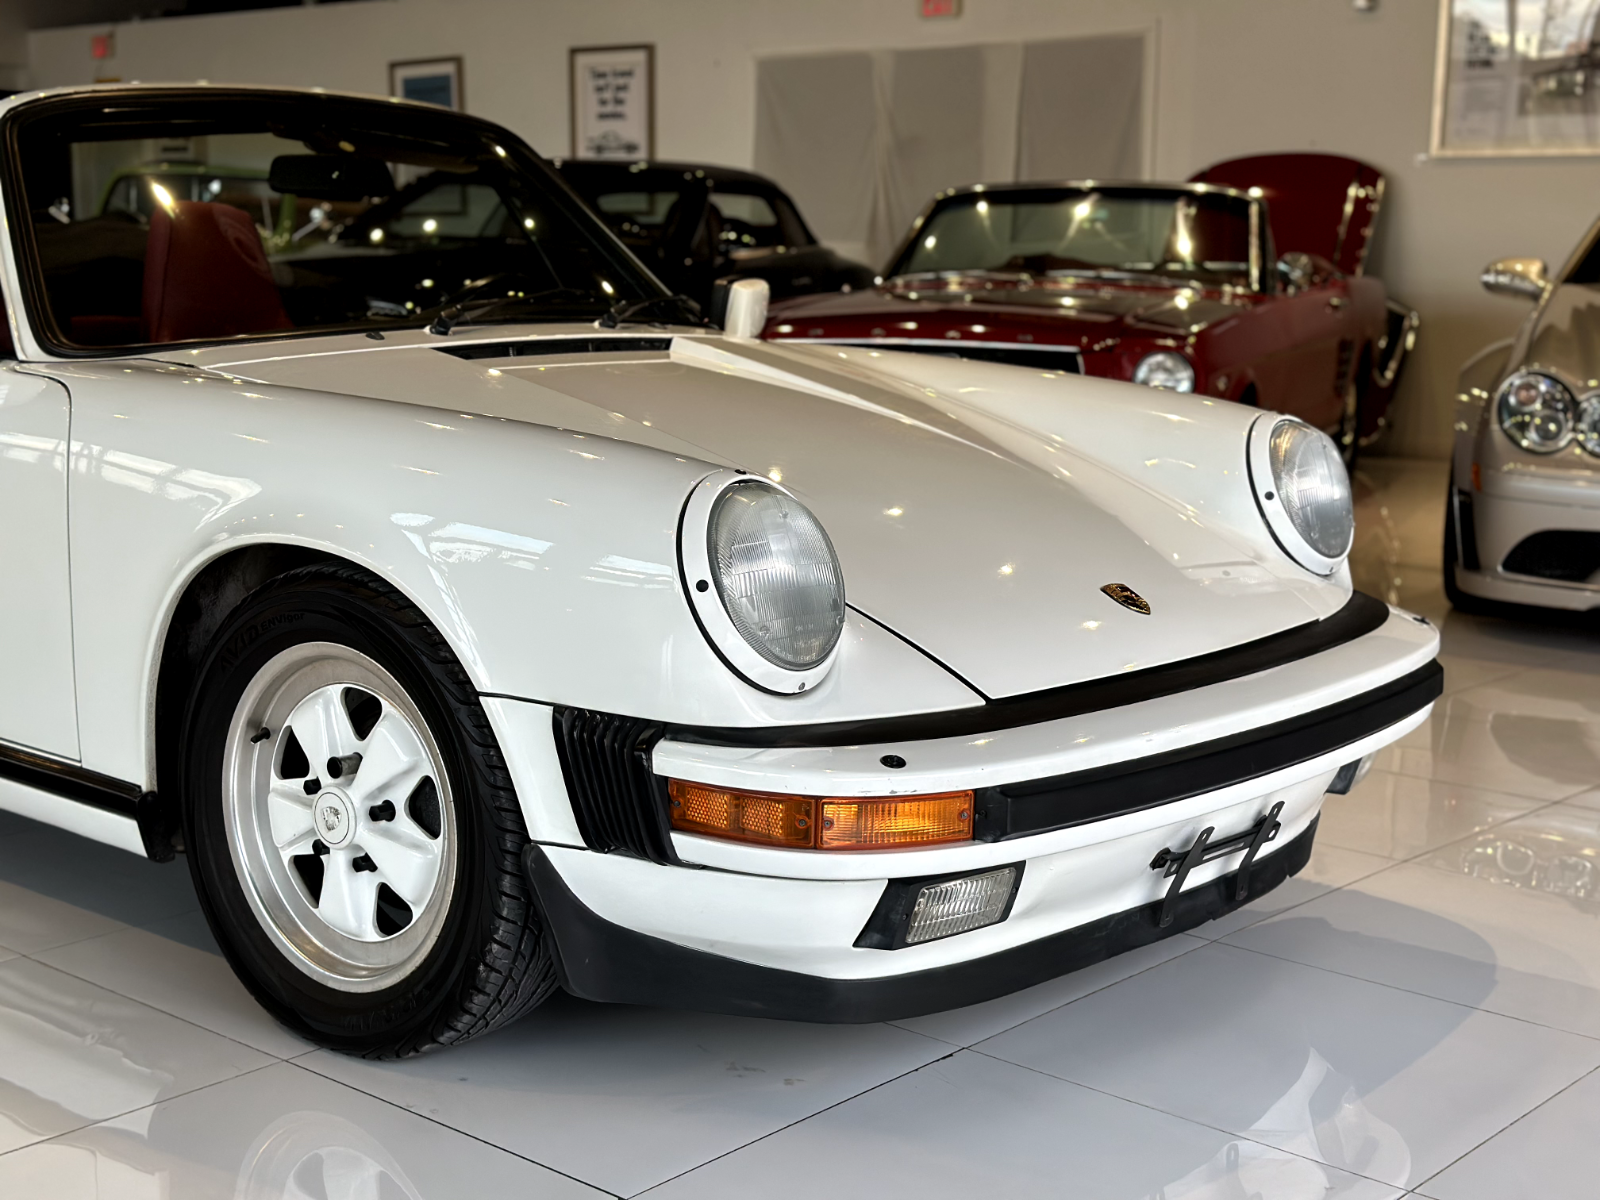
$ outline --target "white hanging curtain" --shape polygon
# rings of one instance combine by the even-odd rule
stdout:
[[[1077,179],[1138,180],[1144,175],[1143,110],[1145,43],[1143,35],[1121,35],[1026,43],[1023,50],[1016,179],[1028,181]]]
[[[1062,41],[775,57],[758,59],[755,168],[789,190],[818,237],[844,254],[882,268],[917,214],[940,190],[981,182],[1064,177],[1139,178],[1144,160],[1143,35]]]

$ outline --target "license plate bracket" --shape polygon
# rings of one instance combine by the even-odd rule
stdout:
[[[1251,869],[1262,846],[1275,839],[1282,828],[1278,818],[1284,806],[1282,801],[1275,803],[1254,825],[1239,834],[1212,842],[1213,827],[1204,828],[1190,847],[1182,851],[1164,848],[1155,855],[1149,869],[1164,871],[1164,877],[1172,880],[1158,917],[1158,925],[1164,929],[1175,919],[1178,898],[1190,872],[1204,863],[1242,851],[1244,855],[1237,872],[1234,890],[1234,901],[1241,903],[1248,898]]]

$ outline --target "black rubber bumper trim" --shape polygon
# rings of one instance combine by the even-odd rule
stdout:
[[[112,778],[70,763],[16,747],[0,746],[0,777],[126,817],[137,818],[139,801],[142,790],[138,785]]]
[[[1400,722],[1436,700],[1442,692],[1443,670],[1436,659],[1393,681],[1335,704],[1276,723],[1167,752],[1056,777],[980,789],[975,799],[974,837],[981,841],[999,841],[1097,821],[1175,802],[1269,775],[1340,749]]]
[[[584,999],[736,1015],[826,1023],[864,1023],[907,1018],[969,1005],[1020,990],[1197,926],[1239,907],[1233,873],[1194,887],[1176,897],[1171,924],[1161,927],[1162,901],[1127,910],[993,955],[914,973],[857,980],[832,979],[752,964],[681,946],[605,921],[575,897],[538,845],[524,849],[523,864],[555,944],[558,974],[564,990]],[[1250,879],[1249,899],[1256,899],[1302,869],[1310,857],[1316,828],[1315,820],[1304,832],[1275,852],[1256,861]],[[1130,862],[1129,871],[1147,871],[1148,863]]]
[[[1333,615],[1241,645],[1161,666],[1015,697],[995,699],[969,708],[910,716],[789,726],[765,726],[757,728],[670,726],[665,735],[674,740],[704,744],[761,747],[845,746],[923,740],[993,732],[1124,706],[1215,684],[1256,673],[1335,648],[1376,630],[1390,618],[1387,604],[1356,591],[1345,605]]]
[[[90,807],[133,819],[137,822],[147,856],[157,862],[171,861],[178,849],[176,817],[154,792],[145,792],[136,784],[104,775],[81,766],[17,747],[0,746],[0,777]]]

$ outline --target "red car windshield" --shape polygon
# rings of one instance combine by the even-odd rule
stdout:
[[[895,276],[940,273],[1110,274],[1170,276],[1207,283],[1253,287],[1260,259],[1251,252],[1254,244],[1250,200],[1233,195],[1150,188],[1067,189],[1051,188],[966,193],[941,203],[924,222],[891,271]]]

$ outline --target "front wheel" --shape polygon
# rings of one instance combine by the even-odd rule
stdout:
[[[326,1046],[374,1057],[398,1057],[465,1040],[503,1024],[538,1004],[556,984],[550,954],[518,862],[527,832],[498,746],[470,682],[436,630],[396,592],[352,567],[311,567],[281,576],[247,598],[218,632],[188,710],[184,790],[191,868],[212,930],[236,972],[261,1003],[289,1027]]]

